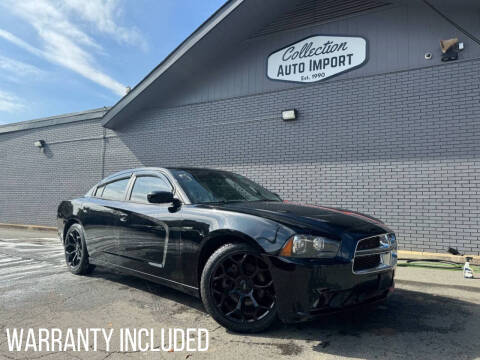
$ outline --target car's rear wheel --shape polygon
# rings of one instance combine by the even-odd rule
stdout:
[[[203,302],[207,310],[216,321],[230,330],[240,332],[257,332],[265,330],[275,321],[277,309],[273,281],[268,266],[257,251],[246,244],[236,243],[224,245],[214,252],[207,262],[202,273],[201,282],[201,294]]]
[[[80,224],[72,224],[68,230],[66,235],[64,244],[65,258],[67,266],[72,273],[77,275],[81,275],[86,274],[92,270],[92,268],[89,264],[88,255],[83,228]]]

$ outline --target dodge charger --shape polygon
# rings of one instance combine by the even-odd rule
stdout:
[[[119,172],[104,179],[90,189],[83,197],[61,202],[58,208],[58,232],[63,244],[68,268],[74,274],[87,274],[97,265],[113,267],[123,272],[174,288],[200,298],[209,314],[220,324],[231,330],[239,332],[257,332],[267,329],[277,318],[286,323],[308,320],[329,312],[383,300],[393,291],[397,252],[397,237],[382,221],[364,214],[335,208],[303,205],[284,201],[276,194],[243,176],[231,172],[197,168],[139,168]]]

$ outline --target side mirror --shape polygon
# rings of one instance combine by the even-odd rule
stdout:
[[[153,191],[147,195],[147,200],[148,198],[149,203],[161,204],[168,203],[172,203],[174,200],[173,193],[165,191]]]

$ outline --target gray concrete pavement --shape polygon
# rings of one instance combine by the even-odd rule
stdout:
[[[480,359],[480,279],[463,280],[461,272],[412,268],[397,268],[397,289],[388,302],[376,308],[329,316],[318,321],[297,325],[278,324],[272,329],[262,334],[240,335],[227,332],[206,314],[200,301],[171,289],[103,268],[97,268],[91,276],[74,276],[67,271],[63,261],[62,249],[54,232],[0,228],[0,359],[32,359],[41,357],[45,359],[128,359],[132,358],[198,359],[202,358],[235,359],[289,358],[314,359],[358,358],[363,359]],[[119,353],[118,337],[113,336],[112,345],[113,352],[99,351],[59,353],[39,352],[8,352],[6,328],[56,328],[65,330],[69,328],[111,328],[118,332],[122,328],[154,328],[160,332],[159,328],[184,328],[201,327],[209,330],[210,340],[208,352],[137,352]]]

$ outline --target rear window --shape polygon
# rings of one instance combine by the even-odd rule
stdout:
[[[101,197],[105,199],[112,200],[124,200],[125,193],[129,180],[129,178],[125,178],[127,179],[123,179],[106,184]]]

